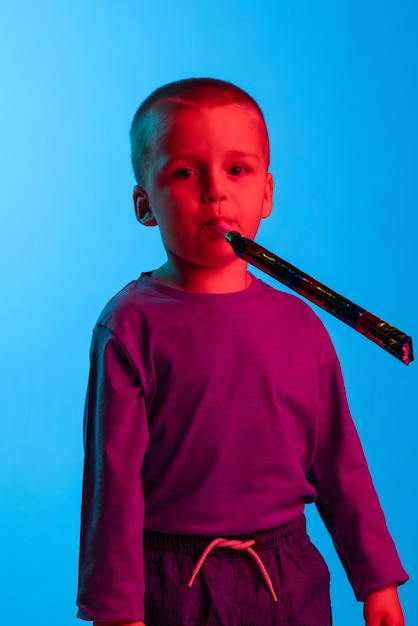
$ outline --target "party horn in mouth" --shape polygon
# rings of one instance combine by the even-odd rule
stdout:
[[[249,238],[243,237],[227,223],[219,220],[216,225],[219,232],[224,235],[238,257],[256,267],[320,307],[353,328],[407,365],[414,360],[413,355],[412,338],[403,332],[350,301],[295,267]]]

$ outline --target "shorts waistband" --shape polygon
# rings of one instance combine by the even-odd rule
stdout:
[[[275,528],[268,530],[258,531],[242,535],[222,535],[226,539],[233,539],[244,542],[251,540],[255,540],[254,549],[258,552],[291,544],[296,543],[307,537],[306,528],[306,517],[303,515],[295,520]],[[167,551],[179,554],[183,553],[191,555],[195,554],[199,555],[203,552],[210,542],[221,535],[208,536],[181,535],[151,531],[144,531],[143,535],[144,549],[152,550]],[[211,552],[214,556],[219,555],[225,555],[225,548],[215,548]]]

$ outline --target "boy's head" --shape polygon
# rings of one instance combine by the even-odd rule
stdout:
[[[155,90],[139,107],[134,117],[130,132],[132,165],[138,185],[144,188],[148,168],[155,155],[159,140],[169,126],[176,112],[182,109],[202,106],[207,108],[231,105],[235,105],[244,108],[254,115],[254,121],[259,130],[263,155],[267,169],[269,164],[270,154],[268,133],[263,114],[258,104],[248,93],[230,82],[211,78],[190,78],[169,83]]]
[[[224,221],[247,237],[254,237],[261,219],[269,215],[272,205],[273,180],[268,170],[269,156],[269,144],[265,122],[259,107],[249,95],[229,83],[212,79],[188,79],[167,85],[153,93],[141,106],[135,116],[131,130],[133,163],[138,183],[134,188],[133,199],[138,222],[147,226],[158,225],[171,267],[181,262],[190,268],[222,266],[231,262],[235,255],[216,227],[217,222]]]

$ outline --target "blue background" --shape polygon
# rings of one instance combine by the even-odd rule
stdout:
[[[153,269],[165,259],[157,229],[143,229],[135,222],[131,199],[133,180],[129,158],[128,129],[136,107],[156,86],[181,77],[208,75],[234,81],[253,95],[264,109],[271,135],[273,172],[276,182],[275,209],[256,239],[290,262],[392,324],[418,338],[416,281],[417,190],[417,112],[418,10],[415,1],[344,1],[214,0],[203,2],[80,0],[46,1],[3,0],[0,4],[0,192],[1,310],[0,481],[1,622],[10,626],[74,626],[82,455],[81,426],[91,330],[103,305],[116,291],[143,270]],[[321,313],[340,355],[351,406],[391,530],[412,581],[400,590],[409,625],[416,623],[417,565],[416,518],[417,363],[407,367],[326,313]],[[311,535],[327,557],[331,570],[335,625],[346,626],[362,623],[361,611],[313,507],[309,507]]]

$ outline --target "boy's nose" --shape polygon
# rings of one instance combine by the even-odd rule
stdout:
[[[207,193],[203,195],[205,196],[205,201],[210,202],[218,202],[225,199],[227,197],[226,196],[222,194],[218,194],[212,193],[214,194]]]
[[[221,182],[218,177],[214,176],[208,176],[205,182],[203,190],[203,197],[205,202],[209,202],[211,203],[218,202],[225,199],[226,195],[225,190]]]

